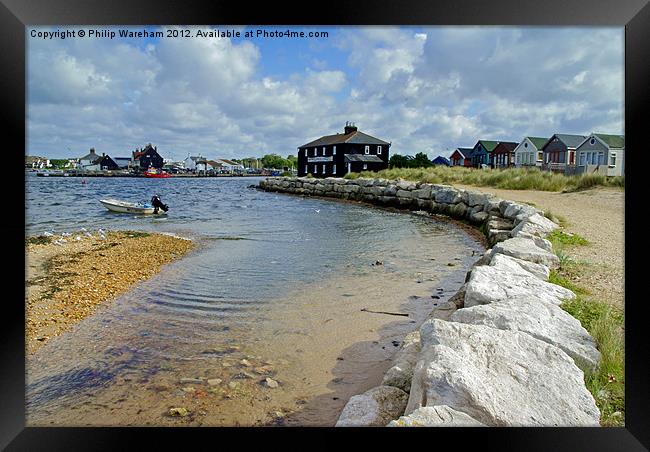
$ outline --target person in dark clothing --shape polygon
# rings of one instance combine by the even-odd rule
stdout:
[[[154,209],[154,214],[158,214],[159,213],[159,209],[161,209],[165,212],[169,211],[168,210],[168,206],[162,202],[159,195],[154,195],[151,200],[151,204],[153,205]]]

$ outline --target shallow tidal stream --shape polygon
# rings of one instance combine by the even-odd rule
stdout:
[[[333,425],[348,398],[378,384],[403,336],[414,329],[436,305],[451,297],[464,280],[465,273],[484,247],[458,226],[427,217],[355,204],[262,192],[247,187],[259,181],[252,178],[143,179],[89,178],[82,184],[80,178],[38,178],[29,176],[27,182],[27,234],[88,229],[131,229],[172,233],[195,239],[197,248],[185,257],[164,267],[160,274],[138,284],[66,333],[42,346],[27,362],[27,425]],[[158,218],[109,213],[96,200],[109,196],[137,201],[150,198],[156,192],[170,207],[169,215]],[[170,416],[170,408],[186,408],[186,416]],[[409,314],[401,317],[373,311]]]

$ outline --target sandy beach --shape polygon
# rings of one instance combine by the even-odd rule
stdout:
[[[568,232],[578,234],[590,242],[585,246],[575,246],[567,248],[566,253],[576,261],[585,264],[588,270],[576,276],[578,285],[588,288],[601,299],[622,309],[624,301],[624,234],[625,230],[624,209],[625,192],[619,189],[601,187],[578,192],[562,193],[527,190],[508,190],[483,187],[456,185],[461,188],[493,194],[501,198],[530,203],[539,208],[547,210],[566,219],[567,223],[563,228]]]
[[[87,235],[83,232],[73,233],[62,245],[54,242],[61,237],[44,237],[28,239],[26,243],[26,335],[27,351],[30,355],[50,339],[69,330],[72,325],[96,312],[102,304],[127,291],[133,284],[146,279],[158,272],[163,265],[180,257],[189,251],[194,244],[189,240],[167,235],[128,231],[106,232],[104,240],[98,233]]]

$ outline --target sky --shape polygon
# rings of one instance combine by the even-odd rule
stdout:
[[[624,29],[620,27],[289,27],[293,31],[327,32],[327,37],[244,37],[245,31],[287,31],[287,27],[174,26],[170,27],[35,27],[27,30],[27,154],[55,158],[78,158],[92,149],[116,157],[130,157],[130,152],[151,142],[165,159],[182,160],[189,154],[213,158],[240,158],[275,153],[284,156],[297,153],[297,147],[324,135],[342,133],[346,121],[354,122],[359,130],[392,143],[390,154],[425,153],[431,158],[450,155],[456,147],[472,147],[478,139],[520,142],[524,136],[549,137],[553,134],[624,134]],[[87,37],[89,29],[104,31],[163,31],[163,37]],[[46,39],[32,33],[85,30],[87,36]],[[197,31],[235,30],[241,37],[197,37]],[[190,37],[167,37],[175,32]]]

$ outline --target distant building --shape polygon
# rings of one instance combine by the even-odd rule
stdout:
[[[587,137],[582,135],[560,134],[555,134],[549,138],[542,148],[543,156],[542,169],[545,170],[564,173],[569,172],[573,172],[576,164],[576,149]]]
[[[100,170],[115,170],[119,169],[119,167],[115,161],[114,160],[114,159],[107,155],[103,154],[102,155],[102,156],[97,162],[100,168]]]
[[[472,167],[471,159],[471,155],[474,148],[464,148],[458,147],[460,148],[456,148],[450,157],[450,162],[451,166],[459,166]]]
[[[608,176],[620,176],[624,175],[624,167],[625,139],[623,135],[611,135],[594,133],[589,136],[576,148],[577,158],[576,173],[597,173],[604,174]]]
[[[515,166],[520,167],[541,167],[543,160],[543,153],[542,148],[549,138],[527,136],[518,144],[514,151],[515,157]]]
[[[346,123],[343,134],[328,135],[298,147],[298,176],[304,176],[311,173],[314,177],[340,177],[349,172],[376,171],[388,168],[389,153],[390,143],[358,131],[357,127],[350,123]]]
[[[89,149],[89,153],[78,159],[77,168],[81,170],[88,171],[96,171],[100,170],[99,160],[101,160],[103,156],[99,156],[96,152],[94,148]]]
[[[432,160],[433,165],[439,165],[446,166],[450,166],[451,164],[449,159],[445,157],[441,156],[437,156],[436,158]]]
[[[244,167],[242,164],[226,159],[216,159],[214,163],[220,164],[219,170],[222,172],[231,173],[235,173],[235,172],[239,173],[244,171]]]
[[[130,166],[131,162],[131,158],[127,157],[113,157],[112,159],[118,167],[120,169],[128,169]]]
[[[43,169],[51,166],[50,160],[44,157],[34,156],[25,156],[25,168],[39,169]]]
[[[498,141],[483,140],[479,140],[472,149],[470,158],[472,167],[481,168],[485,166],[491,166],[491,154],[494,149],[498,144]]]
[[[164,163],[163,159],[157,151],[157,147],[152,146],[149,142],[143,149],[139,150],[133,151],[132,156],[132,164],[134,168],[144,171],[151,167],[159,169],[162,169]]]
[[[188,154],[188,155],[184,161],[184,165],[186,170],[193,172],[207,172],[207,159],[200,155],[196,156],[192,156]]]
[[[514,165],[514,151],[518,144],[519,143],[513,142],[498,142],[490,154],[490,160],[492,168],[506,168]]]

